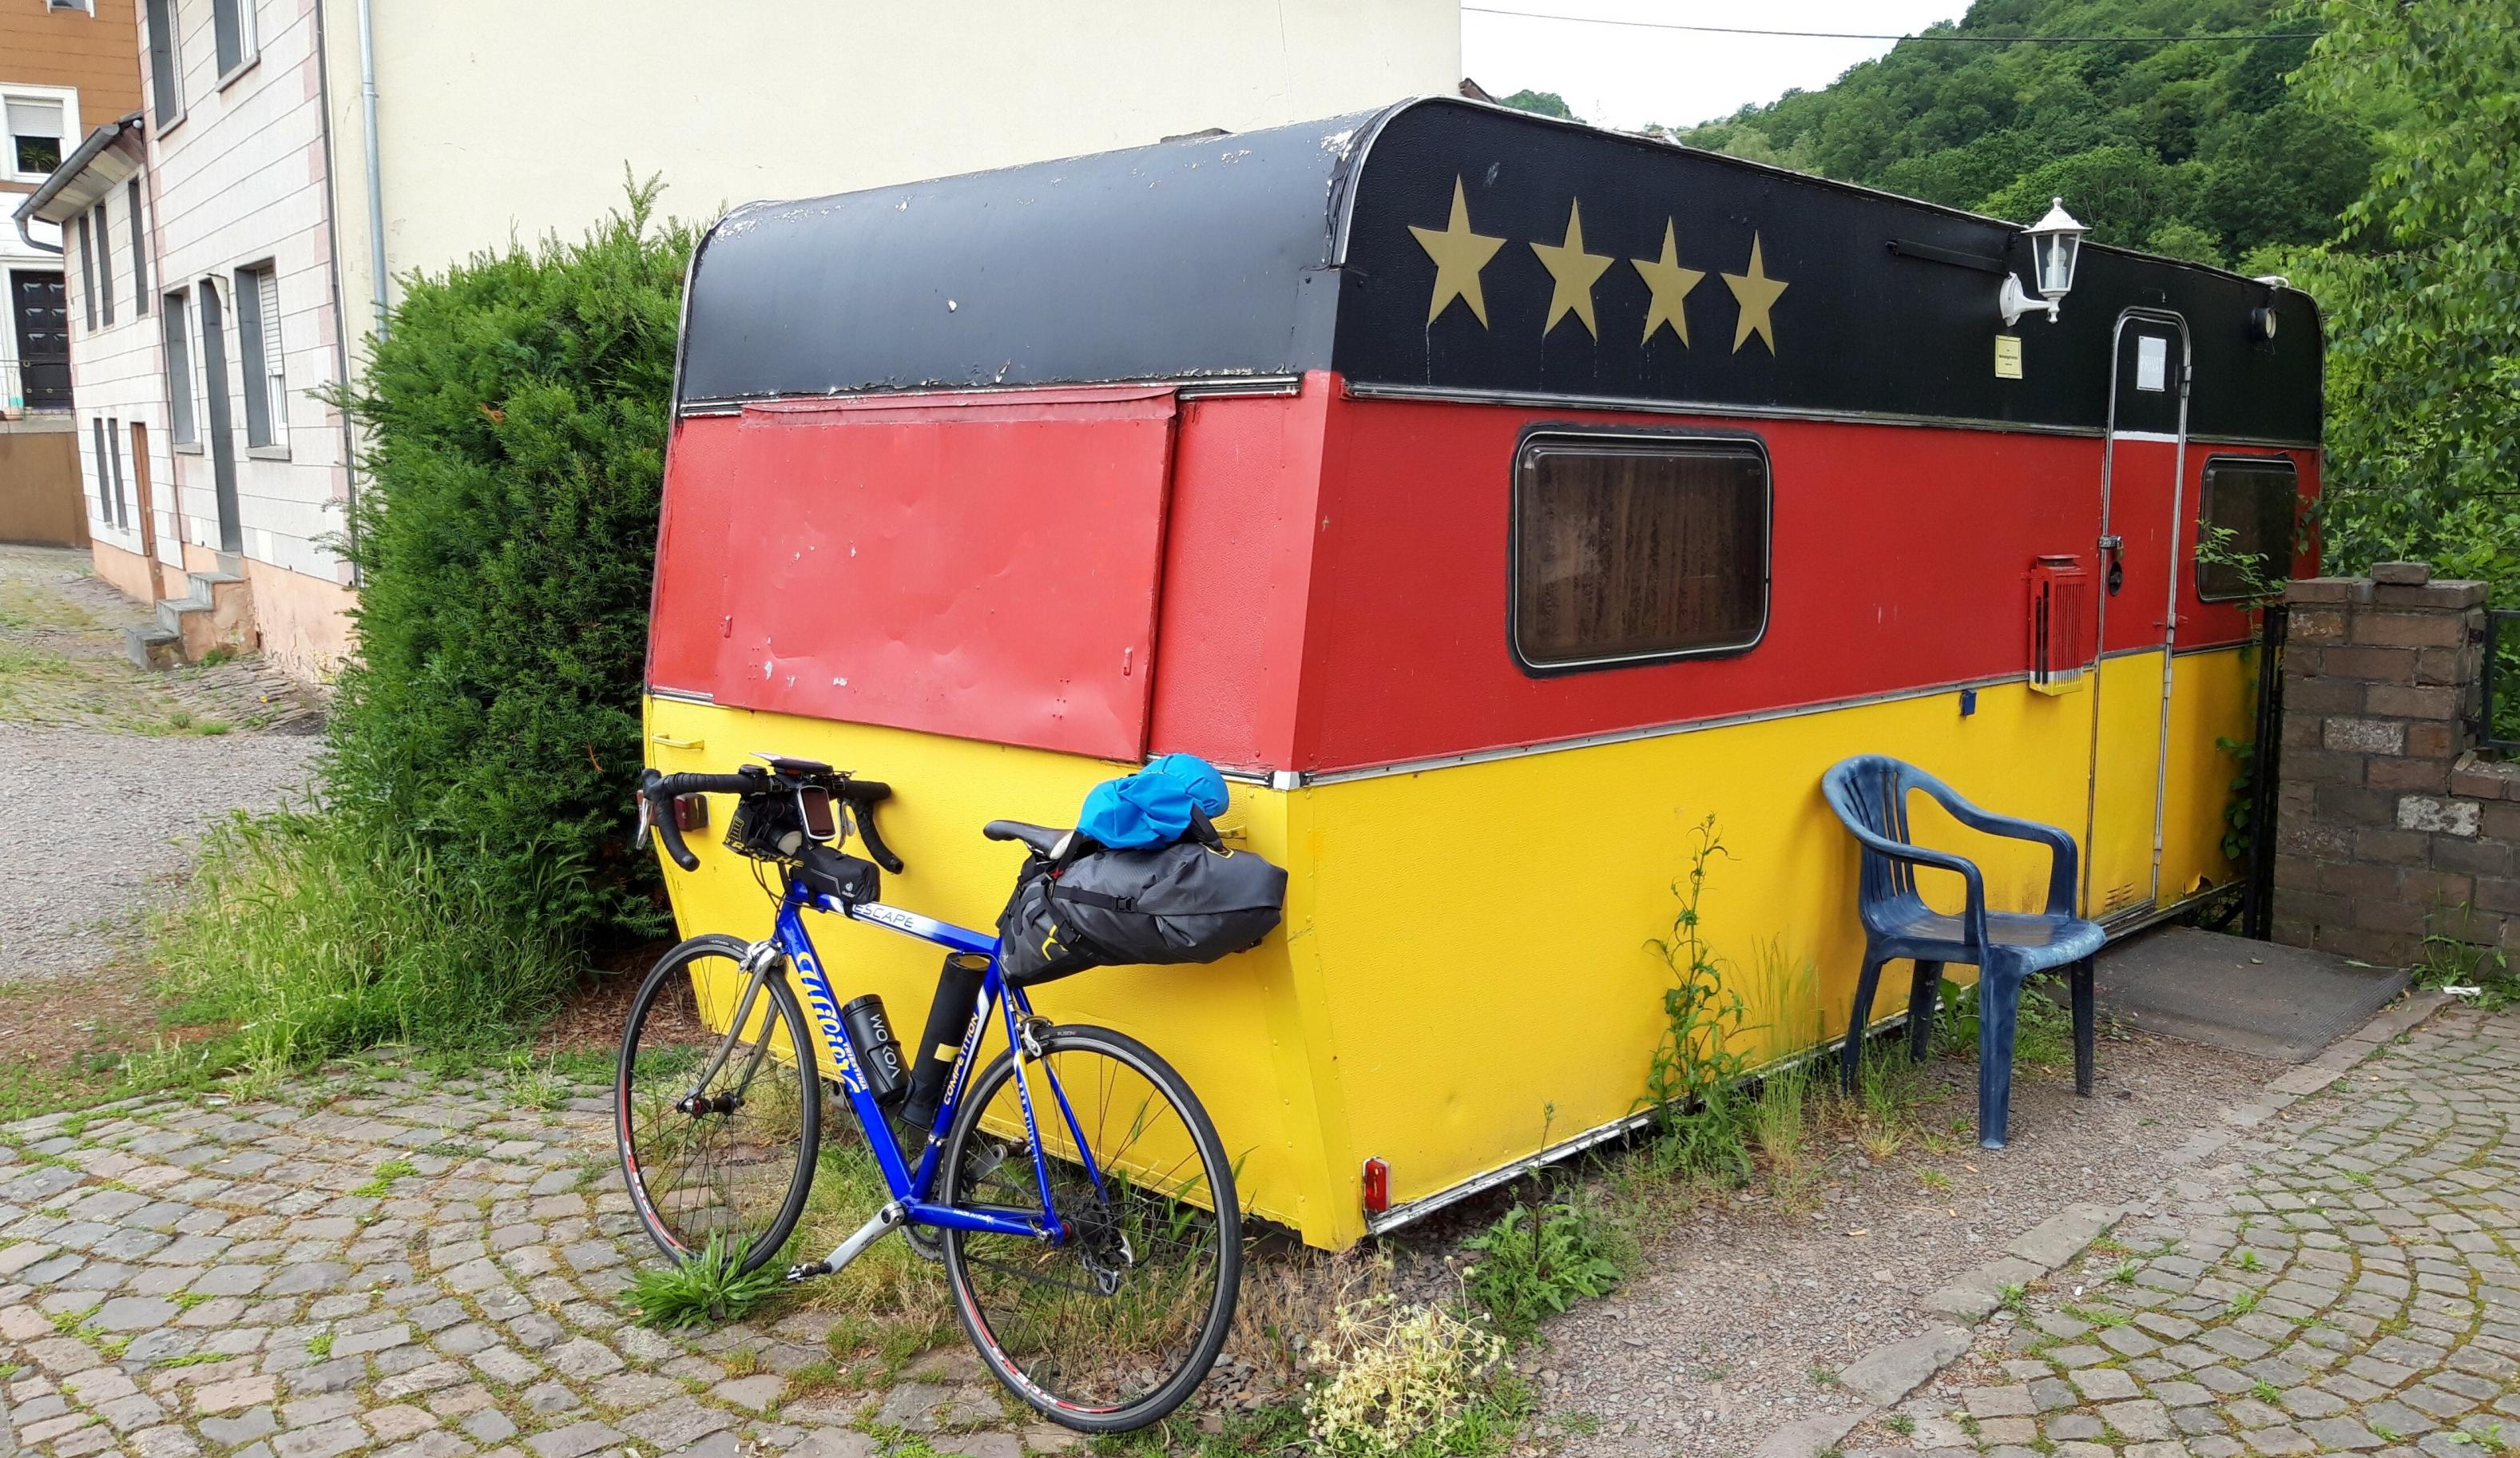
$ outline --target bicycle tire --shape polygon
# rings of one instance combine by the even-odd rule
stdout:
[[[1238,1299],[1241,1253],[1238,1203],[1223,1143],[1192,1090],[1164,1060],[1138,1041],[1108,1028],[1062,1025],[1039,1039],[1045,1062],[1063,1052],[1095,1051],[1130,1067],[1164,1096],[1186,1126],[1210,1191],[1215,1224],[1215,1292],[1187,1361],[1137,1400],[1098,1410],[1059,1399],[1023,1371],[990,1328],[972,1285],[967,1243],[973,1235],[957,1229],[943,1230],[944,1260],[959,1318],[983,1362],[1008,1390],[1055,1423],[1085,1434],[1129,1433],[1160,1421],[1185,1401],[1209,1373],[1229,1335]],[[962,1202],[971,1163],[966,1161],[993,1098],[1013,1073],[1012,1053],[1001,1052],[972,1081],[954,1120],[943,1155],[939,1201],[950,1206]],[[1035,1107],[1046,1130],[1059,1119],[1058,1101],[1043,1099]],[[1021,1154],[1022,1186],[1037,1192],[1028,1149]]]
[[[626,1019],[614,1082],[616,1146],[636,1215],[661,1252],[678,1262],[694,1255],[694,1230],[677,1228],[659,1205],[635,1144],[634,1124],[650,1112],[637,1085],[638,1060],[648,1041],[649,1020],[663,999],[687,983],[695,965],[708,957],[739,964],[749,945],[732,934],[712,934],[689,938],[665,952],[641,985]],[[739,1270],[747,1274],[778,1254],[800,1217],[812,1185],[819,1143],[821,1085],[811,1035],[793,990],[785,976],[773,976],[766,983],[768,1018],[785,1029],[790,1050],[802,1050],[801,1056],[784,1061],[769,1053],[760,1076],[795,1079],[798,1131],[793,1141],[794,1161],[773,1220],[748,1239]]]

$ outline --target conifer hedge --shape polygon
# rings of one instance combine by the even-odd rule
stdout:
[[[655,218],[653,181],[583,240],[480,254],[439,276],[412,276],[362,379],[341,400],[365,429],[363,488],[343,535],[360,575],[356,654],[338,680],[323,775],[329,810],[384,840],[408,837],[447,871],[512,910],[520,927],[574,950],[660,930],[653,857],[630,853],[631,793],[642,759],[639,695],[681,290],[697,230]]]

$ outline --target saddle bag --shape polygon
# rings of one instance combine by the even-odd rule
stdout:
[[[1038,857],[1027,862],[1000,921],[1002,973],[1014,985],[1034,985],[1101,966],[1209,963],[1255,946],[1281,922],[1287,873],[1254,852],[1226,848],[1201,816],[1192,829],[1195,838],[1143,849],[1089,848],[1056,862]]]

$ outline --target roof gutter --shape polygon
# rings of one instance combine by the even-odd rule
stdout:
[[[60,246],[44,244],[32,238],[27,225],[47,204],[53,201],[100,155],[126,131],[136,131],[144,114],[137,111],[94,129],[15,210],[14,219],[19,236],[31,250],[61,255],[65,250]]]

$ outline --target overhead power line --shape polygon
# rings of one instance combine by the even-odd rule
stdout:
[[[1716,25],[1555,14],[1478,5],[1463,4],[1464,12],[1579,23],[1699,33],[1771,37],[1997,44],[2166,44],[2192,42],[2251,43],[2260,41],[2317,39],[2322,32],[2266,32],[2184,35],[1997,35],[1958,32],[1928,34],[1797,30]]]

